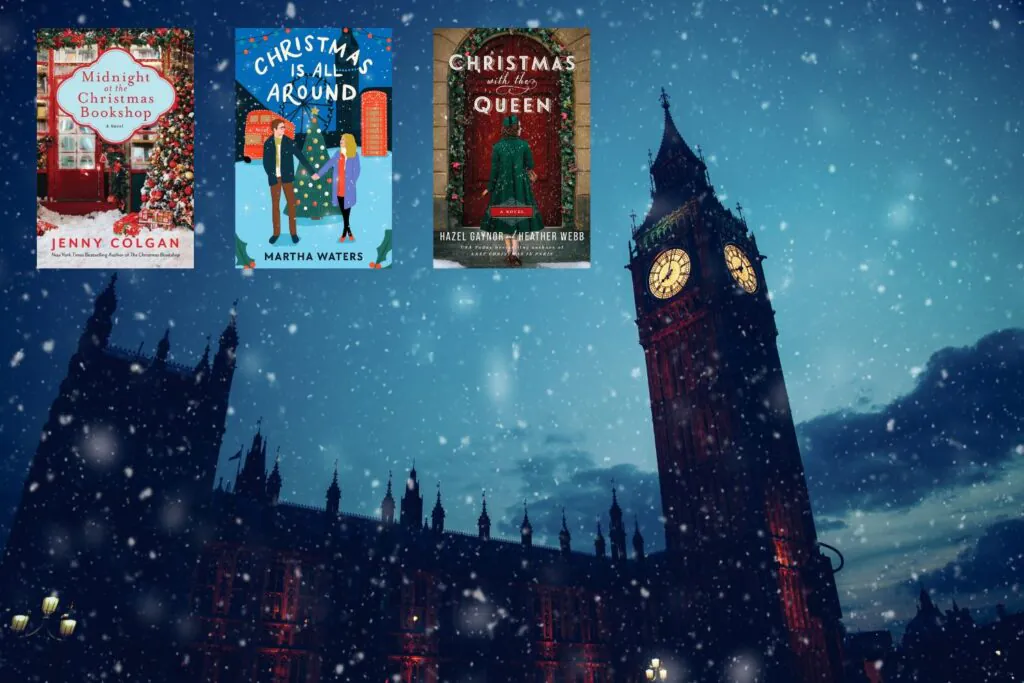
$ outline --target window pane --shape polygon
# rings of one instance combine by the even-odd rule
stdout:
[[[91,153],[95,151],[95,140],[93,134],[83,134],[78,138],[79,142],[79,152],[87,152]]]
[[[93,169],[95,165],[95,159],[93,153],[87,153],[85,154],[80,154],[78,158],[78,167],[81,169]]]
[[[73,122],[70,118],[63,116],[59,116],[58,127],[59,132],[63,133],[67,133],[75,131],[75,126]]]
[[[158,48],[147,46],[131,46],[130,50],[132,55],[139,61],[144,61],[146,60],[155,61],[160,59],[160,49]]]
[[[61,154],[59,158],[59,168],[64,169],[74,169],[76,166],[76,156],[73,154]]]
[[[70,151],[73,152],[76,148],[76,139],[75,135],[65,134],[60,136],[60,144],[59,149],[64,152]]]

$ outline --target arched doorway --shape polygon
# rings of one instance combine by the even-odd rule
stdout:
[[[492,146],[500,137],[502,119],[510,113],[508,100],[515,98],[549,99],[550,110],[516,114],[521,121],[523,138],[529,142],[534,160],[537,179],[532,188],[545,226],[562,226],[562,174],[559,136],[562,98],[568,95],[561,92],[560,71],[468,71],[465,82],[466,96],[465,158],[463,226],[479,226],[488,202],[482,191],[487,188],[490,171]],[[474,54],[481,57],[502,55],[511,56],[544,57],[551,63],[556,56],[537,40],[521,34],[501,34],[485,42]],[[492,100],[491,112],[485,114],[474,110],[474,101],[482,95]],[[507,101],[503,107],[499,102],[503,99]]]

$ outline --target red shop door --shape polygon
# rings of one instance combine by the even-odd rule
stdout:
[[[54,131],[54,144],[51,148],[51,157],[49,161],[49,196],[55,201],[101,201],[103,197],[103,177],[99,165],[101,140],[91,129],[77,125],[71,117],[59,109],[56,102],[57,88],[76,68],[97,58],[96,46],[79,48],[67,48],[51,51],[51,77],[50,130]]]
[[[528,92],[520,94],[521,89],[509,94],[509,85],[493,83],[503,73],[496,71],[467,73],[466,84],[467,102],[466,155],[463,226],[479,226],[487,204],[487,198],[481,195],[489,181],[492,146],[500,139],[502,119],[510,113],[496,111],[499,99],[516,97],[536,99],[550,98],[551,112],[517,114],[522,126],[521,136],[530,144],[537,176],[533,189],[545,226],[560,226],[562,222],[561,191],[561,161],[559,151],[560,102],[559,71],[527,71],[527,77],[537,83]],[[502,35],[488,41],[475,53],[482,57],[488,55],[529,56],[547,56],[551,62],[555,56],[537,41],[525,36]],[[481,95],[490,97],[495,105],[488,115],[473,110],[473,101]],[[506,72],[510,83],[521,71]]]

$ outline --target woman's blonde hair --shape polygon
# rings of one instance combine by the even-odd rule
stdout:
[[[354,158],[357,154],[357,147],[355,139],[353,135],[349,133],[342,134],[341,142],[344,147],[347,158]]]

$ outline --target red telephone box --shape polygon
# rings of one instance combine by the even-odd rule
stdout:
[[[387,156],[387,94],[381,91],[364,91],[361,97],[361,150],[364,157]]]

